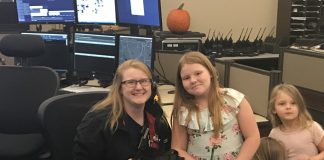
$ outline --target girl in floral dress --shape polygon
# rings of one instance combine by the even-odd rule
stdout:
[[[218,81],[217,72],[215,68],[208,59],[208,58],[199,52],[188,52],[180,59],[177,73],[176,86],[176,91],[173,115],[172,121],[173,125],[172,130],[172,147],[178,151],[180,156],[184,157],[187,160],[248,160],[252,158],[259,145],[260,137],[256,122],[251,107],[249,103],[240,92],[230,88],[220,88]]]

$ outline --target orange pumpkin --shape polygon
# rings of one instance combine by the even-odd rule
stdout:
[[[167,26],[170,31],[174,33],[183,33],[188,31],[190,24],[190,17],[189,12],[183,9],[184,3],[182,3],[178,8],[170,11],[167,17]]]

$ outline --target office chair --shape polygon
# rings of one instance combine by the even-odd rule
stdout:
[[[46,67],[15,66],[11,65],[1,65],[0,68],[0,159],[2,160],[6,159],[15,160],[21,159],[26,160],[37,160],[43,148],[45,140],[42,135],[41,125],[37,116],[37,112],[40,105],[43,101],[55,95],[59,86],[59,80],[55,71]],[[5,55],[9,57],[16,57],[26,59],[29,57],[33,57],[38,56],[44,53],[44,43],[41,37],[32,35],[25,35],[14,34],[10,35],[6,35],[0,42],[0,51]]]
[[[104,91],[96,91],[92,92],[86,92],[72,93],[60,95],[48,99],[41,104],[38,113],[39,118],[42,124],[47,143],[49,147],[51,154],[50,160],[72,160],[73,158],[72,152],[73,146],[73,141],[76,133],[76,129],[79,124],[84,116],[94,104],[106,97],[108,93]]]

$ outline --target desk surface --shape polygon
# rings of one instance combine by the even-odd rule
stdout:
[[[78,93],[81,92],[86,92],[101,91],[109,91],[110,89],[109,87],[105,88],[100,87],[84,86],[74,85],[73,85],[60,89],[63,91]]]
[[[174,95],[175,87],[172,85],[160,85],[159,87],[158,85],[157,91],[158,91],[157,93],[159,97],[159,102],[162,106],[163,105],[173,104],[174,100]]]
[[[260,54],[256,56],[239,56],[231,57],[227,57],[215,58],[218,60],[236,60],[251,59],[258,59],[273,58],[279,58],[279,54],[263,53],[265,54]]]

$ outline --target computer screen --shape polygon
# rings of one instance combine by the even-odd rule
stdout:
[[[112,80],[117,64],[115,59],[117,54],[116,39],[115,35],[100,34],[92,33],[83,33],[77,32],[79,33],[75,33],[74,50],[75,70],[77,73],[77,77],[81,80],[87,80],[96,79],[104,81],[108,81]]]
[[[18,21],[21,23],[71,23],[75,22],[74,4],[73,0],[16,0],[17,11],[18,17]]]
[[[154,67],[154,65],[153,67],[155,55],[154,57],[154,41],[153,37],[145,36],[122,35],[121,35],[119,35],[119,61],[118,63],[120,64],[127,60],[132,59],[137,59],[143,62],[153,71]]]
[[[87,24],[91,23],[98,24],[116,24],[116,17],[115,0],[76,0],[77,12],[77,23],[83,23]]]
[[[139,25],[152,26],[156,26],[160,27],[162,23],[161,18],[160,0],[118,0],[117,3],[117,11],[118,23],[123,24],[132,24]]]
[[[45,66],[49,67],[53,69],[59,73],[59,75],[66,73],[72,68],[73,58],[69,52],[68,39],[68,37],[66,33],[51,33],[31,32],[23,32],[20,34],[26,34],[39,35],[44,39],[45,45],[45,54],[41,55],[42,56],[36,57],[28,58],[28,65],[35,66]]]

